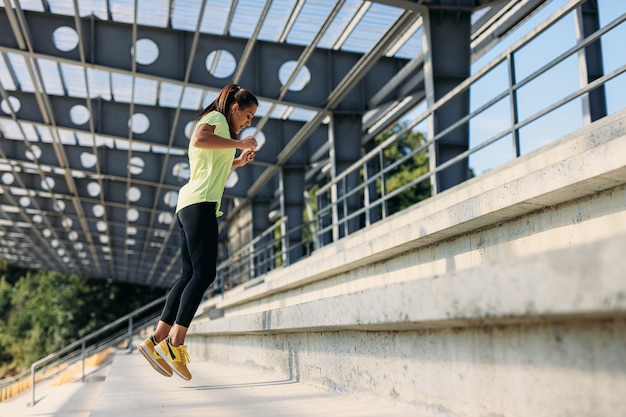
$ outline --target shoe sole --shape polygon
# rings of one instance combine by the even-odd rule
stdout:
[[[164,361],[171,367],[172,371],[178,375],[180,377],[185,380],[191,380],[191,376],[188,377],[182,374],[178,371],[176,367],[169,358],[166,353],[162,351],[158,345],[154,348]]]
[[[138,351],[144,356],[156,371],[162,375],[167,377],[171,377],[173,373],[173,372],[166,370],[167,369],[162,368],[160,364],[154,360],[151,353],[145,348],[141,345],[137,346]]]

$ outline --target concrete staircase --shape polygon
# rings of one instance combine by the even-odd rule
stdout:
[[[203,306],[203,313],[192,322],[188,339],[192,356],[272,371],[320,388],[395,401],[434,416],[619,416],[626,410],[626,194],[626,111],[622,111],[497,169],[458,186],[315,252],[311,257],[236,288]]]

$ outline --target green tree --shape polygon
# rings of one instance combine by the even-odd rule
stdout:
[[[162,289],[114,282],[110,280],[90,279],[48,271],[30,271],[20,278],[12,285],[4,278],[0,280],[0,369],[5,375],[27,367],[36,360],[63,347],[77,339],[105,325],[161,296],[166,292]]]
[[[13,342],[11,352],[16,361],[22,364],[28,364],[44,356],[48,353],[59,349],[72,341],[73,336],[78,333],[77,323],[74,318],[79,315],[83,302],[80,296],[84,282],[80,277],[73,275],[64,275],[54,272],[30,272],[16,283],[12,297],[12,312],[8,320],[7,327],[8,339]]]
[[[383,154],[383,169],[388,169],[384,177],[384,193],[387,195],[403,187],[429,171],[429,160],[427,148],[417,151],[426,141],[425,136],[420,132],[409,130],[384,149]],[[426,179],[405,189],[387,201],[387,214],[392,214],[408,207],[431,196],[431,186],[428,176]],[[391,136],[397,134],[406,127],[406,122],[402,122],[390,130],[378,136],[375,141],[376,145],[382,143]],[[383,183],[378,181],[378,192],[383,193]],[[393,168],[389,167],[396,164]]]

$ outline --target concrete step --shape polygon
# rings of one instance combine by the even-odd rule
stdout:
[[[315,388],[284,376],[260,370],[206,361],[195,361],[188,364],[193,376],[192,380],[186,381],[176,376],[168,378],[156,373],[140,354],[134,352],[130,354],[118,354],[90,417],[152,417],[156,415],[166,415],[178,417],[222,416],[287,417],[317,417],[321,416],[364,417],[410,417],[425,416],[425,414],[401,404],[369,398],[361,398]]]

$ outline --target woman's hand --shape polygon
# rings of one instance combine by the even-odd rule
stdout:
[[[249,149],[245,149],[233,163],[233,168],[242,167],[246,165],[250,162],[254,160],[255,156],[255,154],[254,150]]]
[[[237,147],[242,150],[250,150],[254,151],[257,147],[257,143],[256,139],[252,136],[247,136],[246,138],[240,139]]]

